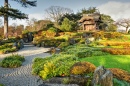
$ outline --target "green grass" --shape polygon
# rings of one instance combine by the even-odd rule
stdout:
[[[90,62],[94,64],[98,67],[98,66],[102,65],[107,68],[119,68],[127,71],[130,72],[130,55],[106,55],[102,56],[98,56],[83,58],[81,58],[80,61],[86,61]]]

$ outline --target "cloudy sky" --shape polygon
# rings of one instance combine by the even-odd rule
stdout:
[[[57,6],[66,7],[72,9],[74,12],[75,13],[77,12],[83,8],[96,7],[99,9],[100,13],[106,14],[111,16],[115,21],[121,18],[130,18],[130,0],[37,0],[37,7],[24,8],[22,7],[17,3],[13,1],[9,0],[10,5],[12,8],[16,8],[28,14],[29,14],[29,18],[34,18],[39,19],[37,20],[44,19],[45,17],[45,9],[49,8],[51,6]],[[12,23],[22,24],[26,25],[26,20],[14,20],[8,19],[10,20],[9,22],[10,26]],[[0,6],[3,6],[4,2],[4,0],[0,0]],[[2,17],[1,19],[3,19]]]

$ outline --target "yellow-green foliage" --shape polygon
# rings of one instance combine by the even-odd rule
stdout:
[[[53,62],[46,62],[46,64],[44,64],[43,69],[44,70],[40,71],[39,75],[44,79],[49,78],[53,76],[53,71],[54,73],[55,66]]]
[[[17,55],[13,54],[5,58],[0,62],[0,66],[3,67],[7,68],[5,67],[9,68],[13,68],[20,67],[21,66],[23,61],[25,61],[25,60],[24,56],[23,56],[16,54]]]
[[[90,73],[94,72],[94,71],[96,68],[97,67],[93,64],[89,62],[80,62],[76,63],[71,67],[70,72],[72,74],[77,74],[81,75]]]
[[[60,48],[64,48],[70,45],[69,44],[68,42],[61,42],[61,44],[57,47]]]
[[[102,40],[104,37],[104,31],[99,31],[94,33],[93,34],[95,39],[101,38]]]
[[[77,62],[77,60],[75,56],[66,54],[57,54],[53,55],[51,57],[38,59],[38,58],[34,60],[33,67],[33,71],[32,69],[33,74],[37,74],[44,79],[53,78],[51,77],[59,76],[63,76],[61,75],[67,76],[69,75],[69,71],[71,66],[76,62]]]
[[[106,38],[110,38],[114,39],[116,38],[120,38],[124,35],[118,32],[106,32],[104,36]]]
[[[46,37],[52,38],[53,37],[56,35],[56,28],[52,27],[50,28],[46,31]]]

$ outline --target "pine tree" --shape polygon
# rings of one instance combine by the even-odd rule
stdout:
[[[7,40],[8,36],[8,17],[15,19],[17,18],[18,19],[27,19],[28,18],[27,14],[23,13],[17,9],[11,8],[9,5],[8,0],[4,0],[4,6],[1,6],[0,9],[0,16],[4,17],[4,38],[6,38]],[[15,1],[22,5],[22,7],[25,7],[26,8],[30,6],[36,6],[36,1],[21,0],[20,0],[13,0],[11,1]]]

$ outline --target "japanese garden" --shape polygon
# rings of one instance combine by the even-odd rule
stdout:
[[[19,10],[9,6],[8,0],[4,0],[4,6],[0,6],[0,17],[4,19],[4,23],[0,18],[0,86],[130,86],[130,32],[129,27],[130,29],[130,19],[125,18],[115,21],[111,16],[107,14],[103,14],[95,7],[84,8],[80,9],[76,14],[69,8],[58,6],[52,6],[46,9],[45,12],[47,15],[47,19],[38,20],[34,18],[30,19],[29,20],[27,14],[23,13]],[[24,8],[28,8],[29,6],[34,7],[30,9],[36,8],[37,1],[25,0],[9,0],[16,2]],[[27,26],[14,24],[8,26],[8,18],[21,19],[28,19]],[[117,30],[121,25],[126,30]]]

